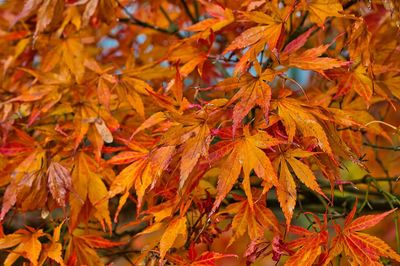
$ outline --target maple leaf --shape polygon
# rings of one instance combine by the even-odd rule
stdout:
[[[55,162],[51,162],[49,167],[47,171],[48,175],[48,184],[49,190],[53,197],[61,207],[65,207],[66,205],[67,194],[71,188],[71,177],[68,169],[59,163]]]
[[[272,185],[277,186],[278,182],[277,177],[269,159],[262,149],[265,149],[281,143],[281,141],[270,136],[266,132],[260,131],[253,135],[251,135],[245,127],[245,132],[243,137],[233,141],[233,143],[224,143],[226,144],[230,144],[230,150],[224,151],[224,153],[229,155],[227,157],[221,166],[221,171],[218,178],[217,195],[216,199],[214,203],[212,212],[215,212],[224,198],[230,191],[237,180],[243,168],[243,185],[251,210],[253,207],[253,199],[251,191],[250,174],[252,170],[265,182],[265,187],[267,191]]]
[[[54,14],[61,9],[62,9],[62,1],[56,0],[58,1],[52,1],[46,0],[44,1],[28,1],[25,6],[24,9],[28,12],[29,9],[32,8],[30,5],[37,6],[38,2],[42,2],[40,7],[38,10],[38,18],[39,18],[37,22],[35,32],[35,36],[44,31],[49,24],[51,23],[54,18]],[[24,10],[20,15],[24,16]]]
[[[30,227],[26,227],[26,229],[19,229],[14,233],[6,236],[0,239],[0,249],[4,249],[16,246],[13,250],[7,257],[4,262],[4,266],[10,266],[21,256],[27,259],[34,265],[38,265],[38,261],[42,246],[38,238],[45,235],[42,230],[36,230]]]
[[[400,88],[399,84],[400,80],[400,76],[396,75],[389,77],[386,79],[385,79],[384,83],[387,87],[391,88],[391,93],[398,99],[400,99]]]
[[[374,226],[384,219],[384,218],[397,210],[395,209],[380,214],[372,215],[365,215],[353,220],[356,212],[357,203],[355,203],[354,207],[347,217],[342,228],[335,223],[334,227],[337,235],[333,238],[332,246],[326,259],[323,265],[328,265],[331,260],[343,252],[346,254],[347,261],[352,265],[384,265],[379,262],[380,257],[387,257],[393,259],[398,262],[400,262],[400,255],[396,253],[393,249],[382,240],[378,238],[358,231],[367,229]]]
[[[43,265],[46,262],[47,258],[48,258],[56,262],[62,266],[66,265],[65,264],[62,257],[62,248],[63,250],[62,244],[58,242],[60,238],[61,233],[61,229],[64,223],[65,222],[62,222],[55,228],[53,232],[53,236],[51,238],[51,243],[49,243],[43,244],[43,250],[39,260],[39,265]]]
[[[175,123],[164,134],[160,141],[160,145],[171,145],[176,146],[181,145],[181,149],[182,153],[180,167],[180,181],[179,188],[182,189],[187,179],[201,157],[208,157],[208,149],[212,138],[209,124],[208,123],[208,114],[203,110],[199,110],[195,115],[173,116]],[[151,126],[156,122],[165,120],[165,115],[160,113],[160,116],[155,116],[145,121],[137,130]]]
[[[235,104],[233,111],[233,131],[235,131],[238,125],[254,106],[260,106],[266,119],[268,119],[268,115],[272,91],[271,87],[265,81],[271,81],[275,78],[276,73],[267,69],[258,77],[254,77],[248,74],[243,75],[238,78],[228,78],[216,85],[217,88],[222,89],[227,92],[238,88],[239,89],[233,97],[228,101],[227,106],[237,101],[239,102]]]
[[[1,212],[0,220],[3,220],[8,211],[16,204],[24,211],[30,210],[43,207],[45,205],[47,198],[47,194],[44,165],[46,160],[46,152],[42,150],[36,150],[27,157],[14,169],[11,181],[6,190]]]
[[[351,179],[369,196],[377,187],[380,192],[365,199],[379,213],[381,196],[395,197],[396,161],[400,62],[398,32],[400,1],[388,0],[364,1],[346,0],[200,1],[44,0],[0,1],[0,81],[0,180],[2,205],[0,222],[0,248],[7,252],[6,263],[78,265],[101,265],[123,259],[120,251],[130,251],[127,258],[133,264],[213,265],[230,261],[235,255],[219,253],[218,243],[225,240],[223,228],[233,233],[228,245],[241,245],[237,240],[247,238],[251,241],[245,254],[239,256],[238,263],[251,263],[269,255],[278,263],[290,265],[329,264],[341,252],[346,263],[353,265],[381,265],[384,256],[399,261],[398,255],[379,239],[361,232],[384,218],[389,212],[363,216],[353,221],[354,211],[341,228],[332,220],[337,235],[328,236],[326,222],[314,217],[313,231],[290,224],[298,209],[323,206],[322,202],[301,201],[302,206],[296,206],[297,200],[310,194],[326,197],[319,184],[330,188],[332,199],[327,199],[331,215],[339,208],[338,193],[355,194],[344,180]],[[94,230],[99,226],[111,228],[110,210],[114,213],[115,227],[109,238],[129,240],[129,247],[117,250],[124,243],[107,240]],[[43,226],[49,233],[31,227],[21,228],[21,216],[26,223]],[[286,233],[298,236],[293,240],[284,240],[281,226],[285,218]],[[276,216],[271,210],[276,199],[284,216]],[[372,177],[357,179],[358,167],[365,169]],[[133,213],[124,207],[129,199],[137,210]],[[108,258],[101,258],[98,248],[103,248]],[[277,193],[267,198],[267,192],[272,189]],[[118,206],[108,205],[119,200]],[[349,162],[359,165],[348,167]]]
[[[187,265],[206,266],[214,266],[217,260],[218,260],[226,258],[237,258],[237,255],[229,254],[223,254],[215,252],[211,252],[207,251],[203,253],[197,258],[189,264]]]
[[[335,58],[323,57],[319,57],[328,50],[327,49],[332,45],[331,44],[326,44],[328,45],[324,45],[306,50],[300,54],[290,54],[288,55],[284,54],[282,59],[280,60],[284,60],[284,56],[287,56],[288,65],[294,67],[298,67],[296,68],[311,70],[316,71],[322,73],[323,69],[324,70],[346,66],[350,63],[348,62],[339,60]]]
[[[349,50],[350,58],[354,60],[361,56],[362,63],[366,66],[369,66],[371,62],[371,52],[370,47],[371,33],[368,29],[368,27],[364,19],[362,18],[357,21],[354,24],[349,30],[350,31]]]
[[[186,134],[193,137],[188,138],[184,135],[181,139],[188,139],[184,141],[181,162],[180,187],[182,188],[191,171],[192,171],[200,157],[201,156],[208,156],[208,148],[211,141],[210,133],[210,129],[206,123],[201,123],[188,127],[190,128]]]
[[[74,132],[72,137],[74,138],[74,149],[76,150],[82,142],[86,136],[93,146],[93,151],[95,155],[95,159],[99,162],[101,157],[101,153],[104,143],[113,143],[113,137],[112,132],[119,128],[119,124],[117,120],[113,117],[103,108],[97,108],[99,111],[95,111],[94,107],[89,103],[86,103],[78,106],[73,120],[74,128]]]
[[[83,77],[85,72],[84,61],[84,46],[79,38],[72,37],[62,40],[55,40],[54,43],[51,43],[52,48],[51,51],[45,59],[43,63],[44,67],[44,71],[48,71],[53,69],[57,66],[67,69],[73,76],[78,83],[83,82]],[[58,2],[56,1],[45,1],[48,2]]]
[[[113,180],[107,197],[110,198],[118,194],[123,193],[123,195],[120,199],[118,209],[115,215],[115,220],[117,219],[119,212],[128,198],[131,187],[134,186],[138,197],[138,204],[137,208],[141,209],[142,200],[146,190],[150,185],[154,186],[165,169],[168,165],[172,155],[175,151],[175,146],[165,146],[167,147],[162,147],[150,153],[142,153],[141,156],[136,154],[133,163],[132,163],[121,171],[119,175]]]
[[[176,263],[178,265],[187,266],[191,265],[200,266],[212,266],[216,265],[216,261],[221,259],[228,258],[236,258],[239,256],[232,254],[222,254],[217,252],[207,251],[203,252],[201,255],[197,255],[197,252],[195,246],[192,242],[189,248],[189,250],[188,259],[183,257],[184,261],[178,260],[182,258],[175,260],[174,261],[174,257],[170,256],[169,255],[169,260],[172,262]]]
[[[273,232],[273,234],[279,235],[281,234],[278,221],[273,212],[269,209],[264,206],[260,201],[254,204],[252,208],[247,200],[239,202],[230,205],[219,214],[228,213],[236,213],[232,221],[232,226],[233,234],[228,245],[229,246],[231,245],[247,232],[251,240],[257,239],[264,235],[265,231]]]
[[[307,1],[303,0],[303,5],[305,5],[310,13],[310,20],[315,23],[319,26],[323,26],[327,17],[341,17],[344,16],[338,12],[343,11],[343,7],[342,6],[338,0],[315,0]]]
[[[123,242],[113,242],[102,237],[94,234],[88,234],[79,229],[77,229],[72,232],[70,241],[67,247],[66,256],[68,259],[67,265],[74,265],[72,266],[81,265],[86,265],[90,266],[105,265],[104,263],[97,253],[95,249],[104,249],[119,246],[127,244]]]
[[[184,262],[185,260],[181,258],[174,258],[174,256],[169,255],[168,252],[171,248],[178,248],[182,247],[185,243],[187,238],[188,231],[187,224],[187,219],[185,216],[181,217],[177,217],[169,218],[174,215],[170,211],[169,206],[167,213],[163,210],[150,210],[155,212],[158,217],[158,213],[165,217],[161,221],[157,218],[157,222],[149,226],[139,233],[137,236],[143,236],[141,235],[149,236],[153,235],[153,237],[145,237],[143,240],[147,246],[154,248],[158,245],[160,253],[160,264],[165,258],[169,261],[174,261],[178,264],[185,264]],[[148,253],[147,249],[144,253]]]
[[[213,16],[214,18],[205,19],[197,23],[186,28],[186,30],[190,31],[199,32],[193,36],[189,39],[207,39],[211,34],[220,30],[227,26],[233,22],[234,22],[234,15],[231,9],[227,8],[223,9],[221,6],[211,3],[207,3],[207,8]]]
[[[96,11],[98,12],[98,16],[105,21],[109,23],[114,19],[114,16],[110,15],[110,11],[114,10],[114,9],[117,5],[118,4],[114,1],[110,0],[101,0],[103,1],[95,0],[88,0],[86,4],[85,9],[82,15],[82,22],[83,26],[86,26],[89,22],[90,18],[94,15]]]
[[[316,31],[317,26],[316,28],[315,26],[310,28],[299,36],[287,44],[282,52],[282,56],[286,55],[286,56],[297,51],[306,44],[306,43],[313,32]]]
[[[224,53],[237,49],[241,49],[254,44],[258,42],[262,42],[268,44],[268,49],[272,50],[276,47],[283,27],[282,21],[279,19],[257,11],[243,13],[249,20],[262,25],[256,26],[246,30],[233,40],[233,42],[225,49]]]
[[[166,114],[163,112],[158,112],[153,114],[140,125],[132,134],[130,138],[131,139],[139,132],[146,129],[151,127],[162,122],[166,120],[167,118]]]
[[[150,85],[143,80],[137,76],[140,72],[136,69],[135,71],[131,70],[121,75],[115,86],[116,91],[119,96],[126,101],[127,101],[130,106],[143,118],[145,117],[145,111],[142,96],[150,94],[147,91],[153,91]],[[129,89],[133,87],[135,89]]]
[[[72,171],[72,187],[76,193],[72,193],[70,199],[71,212],[70,229],[71,230],[77,226],[80,221],[85,221],[84,217],[88,217],[89,213],[93,213],[93,215],[102,225],[104,230],[106,224],[111,231],[111,221],[109,215],[108,202],[103,200],[107,194],[107,190],[101,176],[98,172],[95,161],[88,155],[84,152],[79,152],[75,158],[74,167]]]
[[[35,149],[35,139],[30,136],[25,132],[17,128],[14,128],[14,132],[16,137],[15,140],[9,139],[9,143],[4,144],[0,148],[0,153],[6,156],[14,156],[24,154],[24,155],[28,152],[32,153]]]
[[[5,193],[9,196],[3,202],[1,217],[2,220],[10,208],[16,205],[26,211],[39,206],[43,207],[46,203],[48,199],[48,191],[51,195],[61,207],[65,207],[66,205],[67,194],[69,193],[71,186],[71,178],[67,169],[57,162],[51,162],[46,175],[46,153],[40,150],[36,150],[14,169],[10,185],[7,188]]]
[[[294,180],[287,165],[285,160],[277,160],[274,162],[280,162],[274,165],[280,164],[279,171],[279,182],[283,188],[277,189],[276,193],[283,212],[285,216],[287,226],[289,226],[293,213],[296,204],[297,194],[296,185]]]
[[[31,102],[39,100],[43,98],[56,88],[55,86],[39,85],[35,86],[33,86],[27,90],[22,92],[20,95],[7,101],[8,102],[14,102],[18,101],[25,102]]]
[[[174,244],[178,237],[182,239],[186,240],[187,233],[186,222],[186,217],[178,217],[169,222],[169,223],[167,227],[160,240],[160,260],[163,260],[167,252]]]
[[[290,169],[292,169],[297,178],[309,188],[325,197],[325,196],[316,180],[316,178],[311,169],[298,158],[305,158],[313,155],[313,153],[304,151],[299,149],[289,150],[281,154],[274,162],[275,167],[279,173],[279,181],[280,185],[277,189],[277,194],[279,202],[286,219],[286,223],[289,228],[295,206],[297,197],[296,184],[291,173]]]
[[[97,82],[97,94],[99,102],[99,103],[103,104],[108,110],[110,108],[110,104],[111,96],[110,86],[115,84],[117,81],[115,77],[111,74],[107,73],[109,71],[113,69],[113,67],[109,67],[105,69],[103,69],[99,66],[97,62],[93,60],[85,60],[85,66],[94,72],[98,75],[98,78],[94,81]]]
[[[320,255],[322,251],[321,246],[326,245],[328,240],[328,236],[326,215],[324,215],[324,224],[322,224],[317,216],[313,215],[315,223],[319,225],[319,231],[310,231],[298,226],[290,226],[290,233],[297,235],[302,237],[293,240],[286,244],[287,248],[292,249],[296,249],[296,252],[293,253],[285,263],[285,266],[296,265],[313,265],[316,259]]]
[[[294,99],[286,97],[278,100],[274,106],[277,106],[278,110],[278,115],[281,117],[287,133],[289,142],[292,142],[297,130],[298,130],[302,133],[304,137],[312,137],[318,140],[318,144],[322,150],[329,154],[333,153],[332,152],[329,141],[324,129],[320,123],[314,115],[314,114],[318,114],[318,118],[324,118],[321,112],[316,107],[313,112],[305,106],[298,101]]]
[[[360,64],[355,69],[355,70],[347,75],[344,75],[342,79],[342,86],[343,86],[342,90],[345,91],[351,89],[353,90],[366,100],[367,104],[371,101],[371,99],[373,92],[373,82],[368,73],[366,68]]]
[[[183,64],[179,69],[180,78],[182,79],[187,76],[191,73],[197,68],[199,74],[202,75],[204,63],[207,59],[207,54],[209,53],[205,51],[198,46],[190,43],[185,43],[181,44],[169,54],[168,59],[173,62]],[[167,90],[171,88],[179,80],[174,79],[167,85]]]
[[[47,113],[61,100],[62,96],[59,91],[61,86],[64,86],[70,83],[68,78],[65,77],[65,73],[58,75],[54,75],[47,73],[43,73],[40,71],[35,71],[28,69],[22,68],[21,70],[30,74],[40,81],[41,84],[35,84],[26,88],[27,89],[22,90],[18,96],[10,99],[5,103],[10,103],[23,102],[32,104],[32,109],[29,115],[28,126],[33,125],[39,118]]]
[[[295,67],[302,69],[306,69],[315,71],[319,73],[324,76],[326,76],[323,71],[325,70],[347,66],[351,63],[350,62],[342,61],[335,58],[325,57],[319,57],[324,54],[332,44],[336,42],[341,35],[338,35],[334,40],[327,44],[316,47],[306,50],[301,53],[294,53],[297,51],[305,44],[310,36],[315,30],[315,26],[309,29],[295,39],[288,43],[283,51],[279,56],[279,61],[290,66]]]
[[[350,99],[346,101],[341,109],[333,108],[328,109],[335,114],[340,114],[348,117],[355,122],[354,126],[361,127],[371,122],[377,120],[372,114],[365,110],[366,102],[360,98],[352,100]],[[372,134],[381,136],[387,139],[390,138],[385,131],[379,124],[373,123],[368,126],[366,130]],[[336,120],[340,120],[338,116],[335,116],[339,119]]]

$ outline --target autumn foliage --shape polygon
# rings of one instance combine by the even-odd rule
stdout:
[[[400,204],[400,128],[400,2],[396,0],[134,0],[0,0],[0,199],[0,263],[7,265],[144,265],[368,265],[397,265],[400,261],[400,232],[397,208]]]

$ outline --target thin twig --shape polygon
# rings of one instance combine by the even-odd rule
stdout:
[[[199,5],[197,0],[193,0],[194,7],[195,11],[196,21],[198,22],[200,20]]]
[[[194,223],[189,229],[189,231],[187,241],[185,245],[188,248],[190,244],[190,239],[191,239],[193,234],[195,231],[197,226],[200,222],[206,213],[201,213],[203,214],[200,214],[198,218]],[[197,239],[197,236],[194,238]]]
[[[371,147],[377,149],[389,150],[396,151],[400,151],[400,146],[380,146],[378,145],[365,142],[364,141],[363,145]]]
[[[187,14],[190,19],[192,22],[193,23],[197,23],[197,22],[196,18],[192,15],[188,6],[185,0],[181,0],[180,2],[181,2],[186,14]]]
[[[396,183],[399,179],[399,177],[372,177],[368,175],[367,175],[362,178],[353,180],[348,180],[352,183],[355,184],[359,184],[364,183],[362,184],[367,184],[371,182],[371,179],[375,180],[377,182],[390,182],[395,181]]]

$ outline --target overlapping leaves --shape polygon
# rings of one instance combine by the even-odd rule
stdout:
[[[398,140],[397,111],[400,96],[399,77],[398,5],[396,1],[289,0],[281,1],[133,1],[97,0],[75,1],[25,0],[0,2],[1,86],[0,121],[0,184],[4,189],[0,219],[9,234],[1,235],[0,248],[9,252],[3,264],[10,265],[25,259],[35,266],[55,262],[61,265],[104,265],[103,260],[95,249],[114,249],[115,253],[104,252],[109,258],[122,253],[135,264],[167,261],[179,265],[214,265],[217,260],[233,260],[241,257],[212,250],[224,230],[232,234],[229,246],[248,236],[250,242],[246,256],[249,262],[270,253],[275,261],[287,255],[286,265],[330,264],[340,253],[352,265],[380,265],[380,256],[399,261],[399,255],[380,239],[358,231],[372,227],[395,210],[354,219],[356,205],[347,217],[342,227],[332,221],[335,231],[333,238],[328,231],[327,216],[343,217],[336,212],[335,191],[352,182],[342,179],[344,170],[350,161],[376,175],[393,182],[390,175],[398,175],[397,168],[387,166],[386,154],[364,149],[363,144],[388,151]],[[302,203],[308,197],[325,203],[320,214],[313,214],[315,228],[308,230],[292,224],[298,215],[304,214]],[[390,192],[369,181],[367,191],[359,191],[367,203],[371,187],[373,197],[381,197],[396,205],[397,186],[390,182]],[[127,238],[130,243],[106,240],[99,231],[100,227],[117,239]],[[21,212],[28,226],[20,228]],[[385,131],[384,127],[395,129],[394,134]],[[390,146],[375,145],[370,142],[385,143]],[[288,240],[287,234],[296,236],[295,240]],[[206,245],[209,251],[199,250]]]

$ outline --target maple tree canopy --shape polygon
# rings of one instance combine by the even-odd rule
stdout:
[[[398,207],[400,200],[400,0],[59,0],[1,0],[0,8],[0,263],[4,265],[87,265],[277,265],[394,265],[400,262],[400,235]]]

